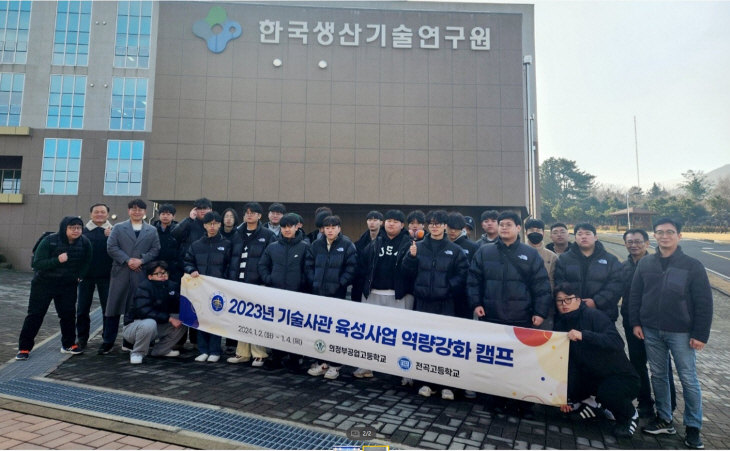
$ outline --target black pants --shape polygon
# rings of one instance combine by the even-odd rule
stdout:
[[[79,343],[84,344],[88,342],[90,331],[90,312],[95,288],[97,289],[102,309],[102,316],[105,311],[109,292],[110,279],[108,278],[86,278],[81,281],[78,286],[78,298],[76,310],[76,329]]]
[[[577,400],[585,399],[592,395],[596,395],[596,400],[613,414],[619,424],[627,423],[633,416],[635,411],[633,400],[637,397],[640,387],[640,380],[636,377],[620,375],[610,376],[600,381],[595,380],[595,376],[587,373],[581,373],[577,380],[573,381],[569,381],[569,398]]]
[[[31,284],[28,312],[19,337],[19,350],[28,351],[33,349],[35,342],[35,338],[43,323],[44,318],[52,300],[59,318],[62,337],[62,347],[69,347],[74,345],[76,339],[75,330],[77,287],[78,283],[74,282],[59,283],[58,281],[40,281],[34,278]]]
[[[654,402],[652,396],[650,380],[648,372],[647,358],[644,341],[636,337],[633,333],[633,328],[625,323],[624,328],[630,361],[640,378],[640,388],[638,396],[639,408],[653,408]],[[671,367],[671,355],[668,362],[668,370],[670,387],[672,411],[676,410],[676,392],[673,375]]]

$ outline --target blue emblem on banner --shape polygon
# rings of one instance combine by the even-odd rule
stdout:
[[[398,364],[400,368],[404,371],[408,371],[412,368],[412,364],[411,360],[407,357],[403,356],[398,359]]]
[[[215,315],[219,316],[224,312],[224,308],[226,303],[226,299],[223,293],[216,292],[211,295],[209,305],[211,312]]]

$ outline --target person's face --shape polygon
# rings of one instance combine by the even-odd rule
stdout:
[[[499,223],[499,227],[498,229],[499,235],[502,240],[511,242],[517,239],[521,226],[515,224],[513,220],[509,219],[504,219]]]
[[[152,281],[164,281],[168,280],[169,274],[167,270],[161,267],[157,267],[151,275],[148,275],[148,279]]]
[[[213,210],[212,209],[207,207],[205,208],[196,208],[196,212],[198,219],[203,220],[204,217],[206,213],[207,213]]]
[[[556,227],[551,230],[551,239],[554,243],[559,244],[564,244],[568,242],[568,237],[569,237],[567,229],[563,227]]]
[[[681,238],[681,234],[678,234],[673,224],[660,224],[654,230],[654,236],[661,250],[671,250],[676,249]]]
[[[324,227],[324,231],[326,238],[330,241],[332,241],[336,239],[339,234],[341,230],[341,226],[327,225],[325,226]]]
[[[372,232],[377,232],[380,228],[382,226],[383,222],[376,218],[371,218],[367,219],[367,226],[369,231]]]
[[[401,221],[394,219],[387,219],[385,222],[385,230],[387,235],[392,238],[398,235],[402,230],[404,225]]]
[[[556,307],[559,312],[563,314],[576,310],[579,308],[581,301],[582,300],[575,295],[568,295],[562,291],[557,293],[555,300],[556,302]]]
[[[138,207],[133,207],[128,209],[128,213],[130,218],[135,222],[139,222],[143,220],[144,216],[145,216],[146,210]]]
[[[212,221],[207,223],[206,224],[205,222],[204,227],[207,232],[209,237],[212,237],[218,234],[218,232],[221,226],[221,223],[216,221]]]
[[[95,206],[91,212],[91,216],[92,222],[97,225],[104,224],[107,220],[109,215],[107,210],[105,206]]]
[[[298,229],[296,225],[291,225],[289,226],[281,227],[281,232],[284,237],[288,239],[293,239]]]
[[[595,243],[597,239],[595,234],[591,231],[582,229],[579,229],[576,233],[576,242],[582,251],[589,251],[595,248]]]
[[[446,229],[446,225],[442,223],[435,222],[431,222],[428,226],[428,230],[430,234],[432,239],[439,240],[443,238]]]
[[[408,230],[413,231],[424,230],[424,224],[414,220],[415,221],[411,221],[408,225]]]
[[[235,220],[233,213],[229,211],[224,214],[223,221],[223,225],[230,228],[234,226]]]
[[[165,211],[167,212],[161,212],[159,215],[161,224],[166,227],[170,225],[174,218],[174,215],[170,212]]]
[[[453,229],[449,227],[447,227],[448,238],[452,241],[454,241],[460,237],[463,229]]]
[[[272,211],[268,212],[268,217],[271,224],[275,226],[279,224],[282,217],[283,217],[283,213]]]
[[[644,256],[649,245],[649,242],[644,240],[643,234],[638,233],[634,233],[632,234],[627,234],[625,237],[625,246],[631,256],[636,257],[640,257]]]
[[[66,233],[68,241],[74,241],[78,239],[82,234],[83,228],[83,226],[76,224],[72,225],[68,225],[66,229]]]
[[[496,219],[495,219],[488,218],[483,221],[482,222],[482,227],[485,232],[489,235],[493,235],[498,233],[498,224]]]
[[[261,217],[261,213],[254,212],[249,209],[244,214],[244,221],[248,224],[257,224]]]

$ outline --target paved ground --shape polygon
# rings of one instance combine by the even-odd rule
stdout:
[[[458,449],[541,449],[546,448],[577,449],[669,449],[682,448],[683,427],[678,427],[678,436],[653,437],[638,433],[630,440],[613,438],[610,421],[573,422],[553,408],[538,405],[535,410],[537,418],[533,421],[493,413],[490,409],[490,396],[481,394],[474,400],[443,401],[439,398],[422,398],[412,389],[401,387],[400,378],[379,374],[371,380],[358,380],[349,374],[352,369],[345,367],[339,380],[330,381],[284,370],[255,369],[245,364],[233,365],[225,363],[210,364],[193,362],[195,352],[190,350],[177,359],[161,359],[147,358],[142,366],[129,366],[127,355],[118,350],[107,356],[97,356],[93,353],[72,357],[50,374],[49,378],[79,384],[154,395],[159,397],[199,402],[327,429],[340,433],[355,425],[374,426],[385,440],[402,444],[405,448]],[[708,449],[730,449],[730,415],[727,410],[730,400],[727,371],[730,365],[730,298],[715,292],[715,320],[710,344],[698,356],[698,366],[703,387],[704,417],[703,438]],[[0,289],[3,293],[9,285],[17,285],[29,274],[0,272]],[[18,326],[4,321],[5,315],[0,315],[0,331]],[[89,348],[95,349],[99,338],[94,338]],[[676,415],[675,422],[681,426],[681,415]]]

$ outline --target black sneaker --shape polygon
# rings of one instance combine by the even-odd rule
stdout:
[[[684,444],[689,447],[695,449],[704,449],[704,445],[701,440],[700,436],[700,432],[699,428],[693,427],[686,427],[686,432]]]
[[[83,350],[76,344],[73,345],[69,347],[61,347],[60,352],[66,354],[78,355],[83,353]]]
[[[673,422],[671,420],[668,422],[662,419],[658,416],[655,416],[646,426],[642,427],[642,432],[654,435],[663,434],[667,434],[671,435],[676,434],[676,430],[673,426]]]
[[[590,406],[582,402],[579,407],[570,413],[570,417],[575,421],[588,420],[592,420],[605,417],[604,411],[606,410],[599,406],[595,407]]]
[[[99,348],[97,352],[97,355],[105,355],[109,353],[112,349],[114,344],[110,343],[102,343]]]
[[[17,360],[28,360],[29,356],[29,351],[19,351],[15,358]]]
[[[635,411],[633,416],[627,423],[623,424],[617,424],[614,428],[614,433],[615,437],[620,438],[628,438],[632,437],[638,426],[639,412]]]

